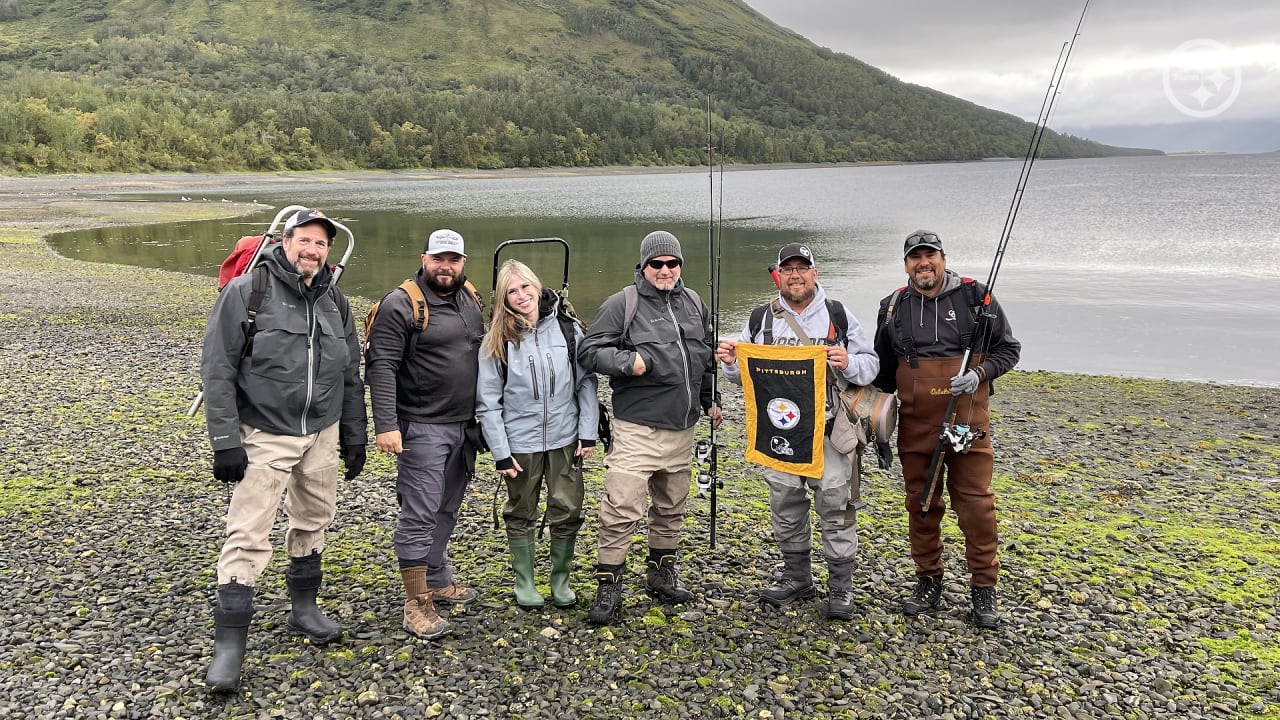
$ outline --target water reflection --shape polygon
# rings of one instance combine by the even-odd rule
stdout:
[[[707,225],[684,222],[650,223],[503,217],[452,217],[381,211],[347,210],[329,205],[325,211],[351,228],[356,237],[356,250],[341,283],[349,294],[377,298],[416,271],[426,237],[434,228],[449,227],[464,235],[468,252],[467,276],[486,298],[490,295],[495,248],[503,241],[518,238],[561,237],[571,246],[569,277],[570,296],[581,313],[590,317],[605,297],[631,282],[643,235],[661,226],[680,237],[686,262],[683,277],[688,285],[709,298]],[[163,268],[215,277],[224,258],[239,236],[264,232],[274,215],[272,211],[232,220],[192,222],[90,230],[63,234],[51,240],[58,252],[83,260]],[[771,291],[767,268],[771,254],[792,236],[781,230],[747,229],[723,234],[720,262],[723,279],[721,299],[727,317],[737,318]],[[565,280],[562,247],[555,243],[508,246],[500,259],[517,258],[526,263],[550,286],[559,287]],[[332,255],[339,256],[343,249],[341,235]]]

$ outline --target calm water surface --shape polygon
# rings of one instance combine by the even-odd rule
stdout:
[[[1280,260],[1280,154],[1131,158],[1036,162],[995,288],[1024,348],[1021,368],[1280,386],[1280,328],[1263,303],[1252,302]],[[603,298],[630,280],[643,234],[660,227],[676,232],[685,247],[685,281],[706,296],[708,286],[707,217],[712,211],[707,173],[654,173],[629,175],[428,179],[391,175],[373,182],[305,183],[283,179],[272,195],[226,196],[227,201],[262,203],[262,212],[245,219],[73,232],[51,240],[67,256],[216,275],[217,266],[239,235],[261,233],[279,206],[296,203],[318,206],[347,223],[356,235],[357,249],[342,285],[351,293],[376,298],[415,270],[426,234],[438,227],[453,227],[468,239],[470,279],[487,295],[496,245],[505,239],[558,236],[571,244],[570,297],[588,318]],[[902,284],[901,239],[918,227],[936,231],[943,237],[951,270],[986,280],[1022,164],[1016,162],[728,171],[714,176],[717,215],[723,215],[721,270],[722,335],[736,334],[750,308],[771,294],[766,268],[780,245],[793,239],[811,243],[817,256],[821,282],[869,325],[880,298]],[[525,247],[502,253],[529,261],[547,284],[561,284],[561,258],[553,246]]]

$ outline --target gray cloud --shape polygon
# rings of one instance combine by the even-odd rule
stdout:
[[[1060,46],[1071,38],[1083,4],[1017,0],[882,2],[859,0],[745,0],[757,12],[821,45],[853,56],[906,81],[924,85],[1033,120],[1037,114]],[[1202,37],[1226,47],[1216,60],[1229,79],[1207,106],[1226,98],[1237,81],[1239,92],[1221,114],[1222,119],[1280,118],[1280,3],[1273,0],[1237,0],[1215,4],[1199,0],[1129,0],[1091,3],[1055,113],[1054,125],[1085,127],[1133,123],[1166,123],[1192,120],[1171,100],[1164,81],[1172,52],[1185,43]],[[1172,93],[1195,111],[1196,78],[1213,68],[1175,74]]]

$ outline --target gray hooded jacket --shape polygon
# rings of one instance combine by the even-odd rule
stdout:
[[[486,440],[495,461],[501,461],[517,453],[537,453],[565,447],[580,440],[596,441],[598,432],[599,410],[596,375],[581,368],[576,359],[568,357],[568,345],[556,316],[558,301],[553,291],[544,288],[538,325],[523,334],[517,342],[508,342],[506,369],[497,357],[480,357],[476,390],[476,406]],[[576,345],[581,348],[583,333],[575,326]]]

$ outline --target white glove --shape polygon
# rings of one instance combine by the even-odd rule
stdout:
[[[980,382],[980,375],[976,369],[972,368],[952,378],[950,388],[951,394],[956,395],[971,394],[976,391]]]

